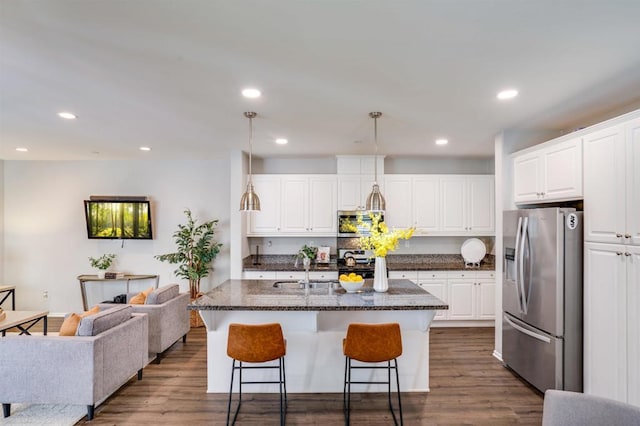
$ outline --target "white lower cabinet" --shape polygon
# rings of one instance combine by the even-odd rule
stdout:
[[[450,305],[449,314],[449,319],[454,320],[490,320],[495,319],[495,273],[492,271],[456,271],[448,273],[449,295],[449,301]]]
[[[445,302],[449,305],[449,310],[438,311],[434,319],[439,320],[464,321],[495,320],[495,271],[478,271],[466,270],[464,271],[389,271],[389,279],[409,279]]]
[[[447,272],[435,271],[421,271],[419,274],[418,284],[430,293],[447,303],[449,300],[447,276]],[[449,319],[448,310],[438,310],[433,320],[444,320]]]
[[[584,392],[640,406],[640,246],[594,243],[586,243],[584,258]]]

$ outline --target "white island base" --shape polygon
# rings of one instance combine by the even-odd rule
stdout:
[[[199,310],[207,329],[207,372],[208,382],[207,393],[225,393],[229,391],[232,360],[226,354],[228,328],[229,323],[255,324],[277,322],[281,324],[287,345],[285,360],[287,393],[334,393],[343,391],[345,358],[342,352],[342,344],[349,323],[359,322],[366,323],[398,322],[401,326],[403,353],[398,359],[401,392],[429,392],[429,327],[436,311],[432,310],[347,310],[343,311],[231,310]],[[387,370],[354,370],[352,374],[353,380],[386,380]],[[277,370],[244,370],[244,380],[274,380],[277,376]],[[256,393],[278,392],[278,386],[271,384],[245,385],[243,392]],[[352,385],[352,392],[387,392],[386,385]],[[353,365],[359,365],[354,360]]]

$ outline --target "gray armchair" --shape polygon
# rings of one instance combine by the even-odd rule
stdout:
[[[635,406],[604,398],[581,393],[553,390],[546,390],[544,400],[542,426],[640,426],[640,407]]]
[[[11,403],[68,404],[87,405],[87,419],[93,419],[95,406],[118,389],[137,373],[138,379],[142,379],[142,370],[147,363],[148,351],[148,319],[146,315],[134,314],[131,307],[111,305],[111,308],[81,319],[76,336],[37,335],[29,336],[7,336],[0,339],[0,401],[3,406],[4,417],[10,416]]]
[[[145,304],[134,304],[130,305],[135,313],[146,313],[149,318],[149,341],[148,345],[150,354],[157,354],[156,362],[160,362],[163,353],[177,341],[181,338],[186,343],[186,336],[190,329],[188,305],[189,293],[179,293],[179,284],[169,284],[155,290],[148,295]],[[100,304],[101,309],[114,305]],[[135,294],[127,294],[127,302]]]

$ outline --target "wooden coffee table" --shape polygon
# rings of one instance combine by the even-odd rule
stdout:
[[[47,335],[47,319],[48,311],[4,311],[6,318],[0,322],[0,330],[4,338],[7,330],[15,327],[20,330],[20,335],[27,334],[25,335],[30,335],[29,330],[37,323],[41,320],[43,320],[43,327],[44,335]]]
[[[0,285],[0,307],[8,297],[11,296],[12,304],[12,310],[15,310],[15,286],[4,286]],[[2,297],[2,293],[7,293],[3,295]]]

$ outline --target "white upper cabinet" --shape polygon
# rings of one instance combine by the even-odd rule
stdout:
[[[495,231],[494,216],[494,177],[485,175],[384,175],[385,190],[384,195],[386,200],[385,221],[390,228],[399,228],[416,227],[415,235],[493,235]]]
[[[338,175],[338,204],[337,206],[338,210],[365,210],[366,200],[372,189],[374,181],[374,175],[368,175],[360,176],[356,175]],[[380,174],[378,183],[382,193],[386,196],[383,189],[384,187]]]
[[[593,242],[618,243],[640,245],[640,119],[635,119],[628,122],[588,134],[584,137],[585,195],[584,209],[585,213],[585,240]]]
[[[445,234],[452,235],[491,235],[495,233],[494,177],[485,175],[469,176],[441,176],[440,181],[440,231]]]
[[[436,176],[414,176],[412,183],[413,219],[413,224],[418,234],[440,231],[440,216],[439,212],[440,194],[439,178]]]
[[[305,236],[309,235],[324,236],[335,236],[337,229],[336,201],[337,197],[337,184],[335,175],[253,175],[254,186],[261,202],[261,212],[250,212],[249,218],[248,235],[253,236],[271,236],[275,235],[290,236]]]
[[[384,180],[385,191],[383,194],[386,202],[385,217],[385,223],[391,228],[407,228],[413,226],[413,207],[412,178],[410,175],[385,175]]]
[[[384,156],[337,156],[338,188],[338,193],[337,210],[364,210],[367,197],[371,192],[375,178],[376,166],[377,168],[378,183],[382,192],[384,187],[383,183],[384,167]]]
[[[513,160],[514,182],[514,202],[526,204],[579,199],[583,197],[582,174],[582,141],[579,137],[559,143],[543,144],[537,149],[520,154],[514,154]]]
[[[261,211],[257,212],[251,212],[247,213],[249,234],[260,235],[273,235],[279,233],[281,229],[281,178],[277,175],[253,175],[253,181],[254,189],[260,200]]]

